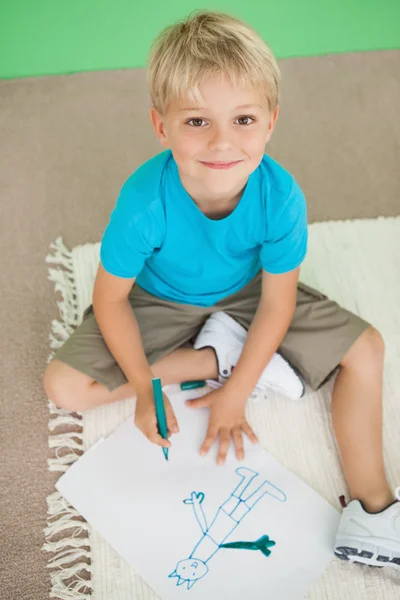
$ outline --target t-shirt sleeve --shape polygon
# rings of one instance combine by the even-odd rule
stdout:
[[[104,269],[113,275],[123,278],[134,278],[142,271],[145,262],[161,244],[162,228],[157,200],[151,202],[145,200],[136,193],[132,186],[125,183],[121,191],[102,238],[100,249],[100,260]]]
[[[261,247],[260,258],[261,265],[264,270],[270,273],[276,274],[288,272],[298,267],[306,257],[308,238],[307,211],[306,200],[301,189],[293,178],[291,191],[282,206],[271,215],[270,221],[267,225],[267,236]]]

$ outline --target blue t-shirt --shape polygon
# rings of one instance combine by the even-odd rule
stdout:
[[[122,278],[136,278],[137,284],[151,294],[170,301],[207,307],[238,291],[251,281],[261,268],[270,273],[283,273],[295,269],[305,258],[308,238],[306,201],[302,192],[292,175],[265,153],[260,164],[250,175],[239,202],[233,211],[224,219],[214,220],[204,215],[182,185],[177,165],[169,149],[144,162],[125,182],[102,238],[100,256],[102,265],[107,272]]]

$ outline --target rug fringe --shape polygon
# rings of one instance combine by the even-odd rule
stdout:
[[[53,430],[59,426],[64,425],[70,425],[75,426],[73,425],[81,426],[81,418],[72,416],[70,412],[69,414],[60,414],[55,418],[50,419],[48,426],[50,430]]]
[[[79,516],[79,514],[66,500],[59,491],[55,491],[47,497],[48,513],[49,516],[58,515],[62,515],[63,513],[67,513],[73,515]]]
[[[78,432],[68,432],[51,436],[49,440],[49,447],[53,448],[62,447],[66,447],[74,449],[82,450],[83,437],[82,433]],[[73,438],[78,438],[79,441],[77,441]]]
[[[61,415],[68,416],[72,413],[66,409],[58,407],[51,401],[49,399],[48,403],[48,407],[50,414],[56,414]]]
[[[68,564],[78,559],[90,557],[90,552],[82,548],[78,550],[79,549],[73,548],[67,548],[67,549],[60,551],[50,560],[48,566],[49,568],[58,567]]]
[[[63,243],[62,238],[58,237],[50,246],[51,252],[45,259],[47,263],[58,265],[58,269],[49,267],[48,272],[48,279],[55,283],[55,291],[61,292],[62,300],[57,302],[58,307],[60,312],[61,320],[53,320],[51,324],[51,331],[49,338],[51,348],[56,349],[70,336],[79,321],[76,288],[74,277],[74,268],[72,254]],[[53,354],[49,354],[48,363],[52,358]]]
[[[44,549],[49,552],[55,553],[65,548],[70,546],[74,548],[80,548],[78,547],[88,546],[89,543],[87,539],[83,538],[79,538],[75,537],[76,538],[67,538],[57,541],[52,542],[48,542],[44,545]]]
[[[48,511],[47,526],[44,530],[45,543],[41,546],[43,550],[53,554],[47,566],[54,571],[50,573],[51,585],[50,597],[62,600],[88,600],[91,596],[87,592],[91,587],[91,581],[80,578],[84,571],[91,573],[91,565],[87,562],[80,562],[84,559],[91,559],[88,523],[81,520],[79,514],[57,490],[47,497]],[[46,258],[46,262],[57,266],[48,268],[48,279],[54,283],[55,291],[61,293],[61,300],[57,302],[61,319],[52,321],[49,337],[50,347],[55,350],[65,342],[79,323],[79,319],[73,257],[59,236],[50,246],[51,252]],[[82,418],[56,406],[50,399],[48,403],[50,417],[48,426],[51,433],[49,437],[49,448],[55,449],[55,458],[48,458],[48,471],[65,472],[83,453]],[[59,433],[55,430],[66,425],[79,430]],[[54,352],[48,356],[48,363],[53,359]],[[53,542],[53,536],[58,538]]]
[[[67,569],[66,568],[56,571],[50,575],[51,579],[52,587],[50,594],[49,593],[50,598],[55,598],[63,600],[90,600],[91,594],[86,593],[84,590],[88,588],[91,589],[91,582],[83,579],[78,575],[83,571],[91,572],[91,568],[87,563],[81,562]],[[65,580],[71,579],[74,576],[74,581],[66,585]]]

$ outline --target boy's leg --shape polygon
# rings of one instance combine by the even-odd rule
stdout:
[[[296,310],[287,333],[278,350],[303,378],[312,389],[316,390],[337,372],[332,399],[332,421],[341,456],[345,476],[351,497],[360,499],[368,510],[380,510],[394,499],[385,475],[382,444],[382,381],[384,348],[381,336],[368,322],[341,307],[322,293],[304,284],[298,283]],[[245,297],[240,293],[219,303],[219,310],[223,310],[248,330],[258,305],[261,291],[261,277],[256,277],[247,288]]]
[[[378,512],[393,502],[394,497],[386,478],[383,455],[383,435],[382,402],[384,354],[384,342],[378,331],[370,325],[359,337],[340,362],[340,368],[335,383],[332,396],[332,421],[340,452],[351,499],[359,499],[367,511]]]
[[[129,383],[123,383],[111,391],[106,385],[98,382],[91,377],[72,367],[67,363],[57,359],[53,359],[46,369],[44,376],[44,385],[47,395],[57,405],[72,411],[81,411],[101,405],[126,399],[135,395],[135,388]],[[198,351],[188,347],[186,348],[179,348],[151,365],[153,376],[161,378],[163,385],[178,383],[183,381],[213,379],[218,377],[217,363],[214,351],[210,347]]]
[[[97,405],[124,399],[132,396],[135,392],[108,349],[101,334],[91,306],[85,312],[83,321],[61,348],[57,351],[53,360],[48,366],[44,375],[44,387],[49,398],[58,405],[71,410],[80,411]],[[182,346],[197,334],[209,313],[208,309],[164,301],[149,294],[135,285],[130,295],[130,300],[140,327],[145,352],[155,377],[162,377],[163,385],[193,379],[217,378],[217,366],[214,352],[209,348],[199,351]]]
[[[394,500],[385,475],[382,436],[382,403],[384,344],[379,332],[366,321],[343,308],[323,294],[303,284],[299,284],[297,308],[289,330],[279,349],[299,370],[313,389],[317,389],[337,372],[332,397],[332,422],[339,448],[345,477],[348,485],[350,497],[359,499],[368,510],[380,510]]]

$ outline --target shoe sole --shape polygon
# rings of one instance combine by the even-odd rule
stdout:
[[[364,564],[375,567],[381,568],[385,566],[400,570],[400,557],[397,549],[387,549],[388,541],[378,539],[378,544],[381,541],[381,546],[376,544],[369,544],[365,541],[347,540],[337,541],[334,552],[335,556],[341,560]]]
[[[278,352],[281,356],[288,364],[297,376],[299,379],[302,385],[303,389],[302,393],[300,397],[301,399],[305,394],[306,390],[305,383],[303,377],[303,376],[297,368],[285,358]]]

